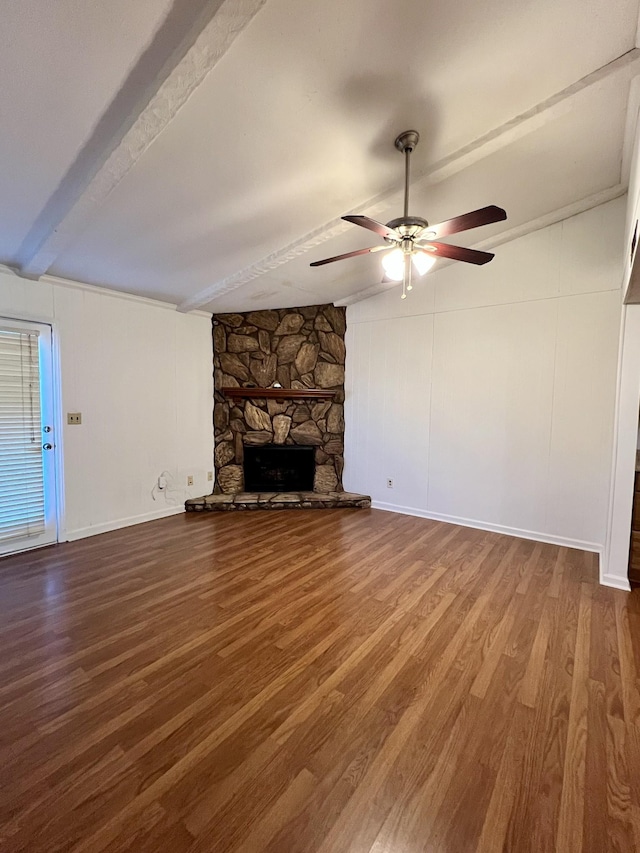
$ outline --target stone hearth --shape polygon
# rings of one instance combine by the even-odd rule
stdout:
[[[187,500],[184,506],[187,512],[249,510],[264,509],[311,509],[334,508],[370,508],[372,499],[368,496],[342,491],[324,494],[316,492],[300,492],[278,493],[271,492],[261,493],[216,494]]]

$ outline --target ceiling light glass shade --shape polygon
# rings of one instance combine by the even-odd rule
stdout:
[[[404,253],[400,248],[396,248],[382,256],[382,265],[388,278],[397,281],[402,281],[404,274]]]
[[[415,251],[412,255],[413,264],[420,277],[430,270],[436,261],[436,255],[421,251]]]

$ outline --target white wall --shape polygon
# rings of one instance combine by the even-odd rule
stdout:
[[[72,539],[182,511],[185,498],[210,493],[213,484],[207,481],[207,472],[213,469],[212,401],[213,397],[211,323],[209,315],[180,314],[171,306],[92,287],[75,285],[48,277],[38,282],[27,281],[2,268],[0,272],[0,316],[52,323],[58,354],[61,384],[61,423],[56,442],[63,456],[63,516],[59,539]],[[82,426],[65,425],[68,411],[82,412]],[[167,472],[169,488],[161,492],[154,488],[161,473]],[[194,475],[194,486],[186,488],[188,474]]]
[[[606,535],[620,318],[625,199],[617,200],[499,247],[493,262],[482,269],[454,263],[418,282],[404,302],[397,288],[347,308],[347,342],[345,488],[371,495],[376,506],[601,551]],[[395,480],[393,489],[386,488],[387,477]]]

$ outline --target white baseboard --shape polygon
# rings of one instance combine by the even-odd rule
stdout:
[[[400,506],[376,501],[372,501],[372,508],[399,513],[488,531],[525,539],[547,543],[597,553],[602,556],[603,546],[597,543],[567,538],[539,532],[505,526],[477,520],[447,515],[415,508]]]
[[[600,577],[600,582],[602,585],[625,591],[630,591],[631,587],[628,578],[622,578],[618,576],[604,573]]]
[[[73,541],[123,528],[166,517],[167,517],[185,512],[183,504],[178,506],[166,507],[136,516],[123,518],[108,522],[65,532],[61,534],[60,541]]]

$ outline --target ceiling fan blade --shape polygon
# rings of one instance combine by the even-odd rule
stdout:
[[[429,241],[424,244],[426,249],[432,249],[438,256],[466,262],[478,265],[486,264],[494,258],[494,254],[490,253],[438,242]]]
[[[391,248],[388,246],[377,246],[353,251],[336,256],[309,263],[311,267],[315,267],[341,260],[357,256],[376,252]]]
[[[347,215],[340,218],[344,220],[368,229],[376,233],[384,238],[390,238],[394,240],[400,240],[402,235],[385,225],[363,215]]]
[[[508,217],[505,210],[494,205],[491,205],[465,214],[428,227],[424,236],[429,235],[428,240],[431,236],[439,238],[463,231],[504,220]]]

